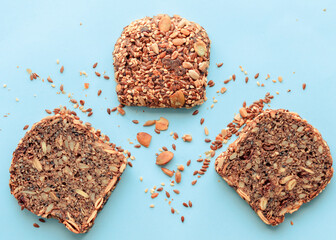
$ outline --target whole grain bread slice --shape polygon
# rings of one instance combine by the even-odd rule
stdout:
[[[31,128],[20,141],[14,153],[10,170],[10,191],[18,201],[19,205],[37,215],[46,218],[56,218],[74,233],[85,233],[93,226],[97,213],[101,210],[119,181],[121,175],[126,167],[126,159],[122,153],[117,151],[114,145],[104,140],[100,135],[100,131],[96,131],[90,124],[85,124],[69,111],[65,109],[55,109],[55,115],[47,117],[36,123]]]
[[[284,221],[285,213],[292,213],[298,210],[302,204],[310,201],[314,198],[327,186],[333,176],[332,159],[329,148],[319,132],[297,114],[280,109],[281,110],[266,110],[246,125],[243,129],[238,139],[231,144],[226,151],[219,155],[215,163],[215,168],[218,173],[251,207],[266,224],[277,225]]]

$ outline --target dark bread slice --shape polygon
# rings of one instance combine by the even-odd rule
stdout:
[[[45,118],[33,125],[31,130],[26,133],[19,143],[17,148],[14,152],[10,172],[10,190],[20,205],[37,215],[46,218],[56,218],[74,233],[85,233],[91,228],[98,213],[103,207],[119,180],[126,166],[126,159],[124,155],[116,150],[114,145],[105,141],[100,137],[100,131],[95,131],[90,124],[84,124],[75,116],[68,111],[63,109],[62,111],[56,110],[57,114]]]
[[[147,17],[133,21],[129,25],[125,27],[120,37],[116,42],[113,54],[115,75],[115,79],[117,83],[116,90],[119,102],[125,105],[132,106],[144,106],[154,108],[190,108],[194,106],[202,104],[206,99],[207,76],[210,57],[210,41],[205,29],[198,24],[190,21],[177,15],[171,16],[161,14],[153,17]]]
[[[333,174],[332,159],[329,148],[319,132],[295,113],[284,110],[266,110],[246,125],[242,131],[238,139],[231,144],[226,151],[219,155],[215,163],[215,168],[219,175],[243,198],[266,224],[277,225],[284,221],[284,215],[298,210],[302,204],[310,201],[322,191],[330,181]]]

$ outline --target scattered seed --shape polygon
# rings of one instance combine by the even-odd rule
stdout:
[[[192,115],[196,115],[200,112],[197,110],[196,110],[192,113]]]
[[[137,120],[133,120],[131,121],[135,124],[138,124],[140,122]]]
[[[110,77],[106,75],[105,74],[104,79],[109,80],[110,78]]]
[[[209,131],[207,127],[204,127],[204,131],[206,136],[210,135],[209,134]]]
[[[293,221],[292,221],[290,223],[293,227]]]
[[[191,184],[194,185],[197,183],[197,180],[193,180]]]
[[[87,89],[89,88],[89,83],[84,83],[84,88]]]
[[[306,88],[306,83],[303,83],[302,88],[304,91]]]
[[[210,87],[213,87],[215,84],[213,80],[210,80],[208,83],[209,88]]]
[[[47,80],[49,83],[53,83],[53,81],[49,75],[47,78]]]
[[[139,144],[137,144],[133,146],[136,148],[140,148],[142,146]]]
[[[32,225],[36,228],[37,228],[41,227],[36,223],[35,223]]]
[[[184,216],[181,216],[181,219],[182,223],[183,223],[185,219]]]
[[[89,117],[93,115],[93,112],[89,112],[88,114],[88,118]]]
[[[254,77],[256,80],[259,76],[259,73],[257,73]]]
[[[200,122],[201,126],[204,122],[204,118],[201,118]]]
[[[171,213],[174,214],[175,212],[174,208],[171,207]]]
[[[278,80],[280,83],[283,81],[283,77],[281,76],[280,77],[279,75]]]
[[[205,140],[206,144],[207,143],[211,142],[211,139],[207,138]]]
[[[39,221],[45,223],[45,220],[41,218],[39,218]]]
[[[151,203],[150,208],[154,208],[155,206],[156,205],[152,204]]]
[[[27,130],[29,127],[29,125],[25,125],[23,129],[23,130]]]
[[[160,194],[156,192],[157,193],[153,193],[151,196],[152,200],[153,199],[155,198]]]
[[[173,144],[172,145],[173,150],[177,151],[176,150],[176,146],[177,145]]]
[[[130,167],[134,167],[133,166],[131,162],[127,162]]]
[[[178,169],[175,174],[175,179],[176,183],[180,183],[181,181],[181,173]]]
[[[180,194],[180,191],[176,189],[172,190],[175,192],[173,193]]]
[[[98,64],[97,62],[93,64],[93,68],[96,68]]]
[[[96,76],[100,77],[102,75],[98,72],[95,72]]]
[[[236,75],[234,73],[232,76],[233,81],[237,80],[236,79]]]
[[[248,83],[249,78],[247,76],[245,79],[245,83]]]
[[[100,96],[102,92],[103,91],[99,89],[97,95]]]
[[[192,203],[189,199],[188,205],[189,203],[189,207],[192,207]]]
[[[188,166],[190,166],[191,162],[191,160],[188,160],[186,164]]]
[[[223,63],[218,63],[216,64],[218,68],[222,67],[223,65]]]
[[[50,110],[46,109],[45,108],[46,113],[51,114],[52,112]]]
[[[183,206],[188,208],[188,204],[184,202],[183,201]]]
[[[125,112],[123,108],[119,107],[117,107],[118,112],[123,116],[124,114],[125,116]]]
[[[182,165],[180,165],[177,167],[179,171],[184,171],[184,166]]]
[[[165,191],[167,198],[170,198],[170,196],[169,192]]]
[[[63,73],[64,71],[64,66],[61,66],[60,71],[60,73]]]
[[[163,187],[161,187],[156,190],[159,192],[161,192],[163,189]]]
[[[231,80],[229,79],[227,80],[226,81],[225,79],[224,84],[228,84]]]

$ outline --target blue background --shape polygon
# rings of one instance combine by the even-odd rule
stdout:
[[[335,106],[336,6],[335,1],[292,1],[165,1],[161,0],[145,1],[1,1],[0,7],[0,195],[0,213],[0,239],[191,239],[299,239],[332,238],[335,234],[336,194],[335,177],[321,195],[292,215],[287,215],[284,223],[276,227],[266,226],[252,210],[215,172],[212,161],[208,172],[191,187],[192,173],[202,165],[195,160],[210,148],[204,141],[204,126],[208,127],[212,139],[229,123],[244,101],[248,104],[262,97],[268,91],[274,94],[279,91],[271,105],[272,108],[284,108],[297,112],[319,130],[335,155]],[[94,113],[91,119],[80,113],[81,120],[90,122],[109,136],[112,141],[130,150],[136,158],[133,162],[133,168],[127,168],[119,184],[89,233],[80,236],[71,233],[55,220],[49,220],[44,224],[38,222],[37,217],[26,210],[21,211],[8,186],[11,158],[17,144],[26,132],[21,129],[27,124],[31,125],[47,115],[44,110],[64,105],[72,108],[66,95],[57,95],[60,84],[77,99],[84,99],[87,107],[93,107]],[[203,26],[207,31],[211,40],[211,65],[209,69],[209,80],[214,80],[216,86],[207,89],[208,102],[197,108],[200,113],[195,116],[191,115],[194,110],[153,109],[126,107],[126,115],[122,117],[114,113],[108,116],[105,108],[118,106],[113,78],[112,53],[114,44],[124,27],[134,20],[159,13],[178,14]],[[182,183],[175,187],[182,192],[178,196],[172,192],[168,179],[155,164],[155,154],[161,146],[167,146],[170,150],[172,142],[178,146],[174,159],[167,167],[172,169],[190,159],[193,163],[182,173]],[[170,207],[162,194],[152,201],[149,193],[145,194],[144,189],[159,186],[162,181],[174,200],[172,206],[180,211],[179,215],[170,213]],[[153,132],[154,128],[145,128],[141,125],[147,120],[156,119],[165,116],[170,122],[169,130],[158,135]],[[137,149],[128,143],[128,138],[134,142],[138,131],[148,131],[153,137],[150,147]],[[28,67],[45,79],[50,75],[56,84],[56,89],[41,80],[29,81]],[[193,137],[192,143],[185,143],[179,138],[176,142],[169,134],[172,130],[180,135],[191,133]],[[223,81],[235,72],[237,80],[226,85],[228,91],[223,95],[215,92],[224,86]],[[95,76],[91,65],[98,61],[97,71],[106,73],[112,77],[109,81]],[[248,85],[244,83],[245,75],[240,72],[239,64],[247,71],[250,78]],[[256,72],[260,72],[259,82],[266,84],[264,88],[258,87],[253,77]],[[181,203],[190,200],[194,203],[192,208],[185,209]],[[283,83],[272,83],[279,75],[283,76]],[[90,82],[89,90],[83,90],[83,82]],[[211,110],[212,96],[219,100]],[[87,71],[88,77],[79,76],[79,71]],[[205,117],[205,125],[199,126],[200,117]],[[217,68],[215,63],[224,62],[223,68]],[[63,75],[58,72],[62,64],[65,68]],[[32,226],[37,221],[41,226],[38,230]],[[103,90],[102,96],[97,97],[98,88]],[[303,82],[307,83],[306,91],[301,90]],[[134,118],[141,122],[137,125],[131,123]],[[180,215],[185,215],[185,222],[181,224]],[[272,79],[264,80],[268,72]],[[156,204],[154,209],[149,208],[149,204]],[[144,182],[138,181],[141,175]],[[2,116],[11,113],[7,118]]]

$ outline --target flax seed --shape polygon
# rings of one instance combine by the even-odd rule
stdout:
[[[63,73],[64,71],[64,66],[61,66],[60,71],[60,73]]]
[[[245,79],[245,83],[248,83],[249,78],[247,76]]]
[[[96,76],[100,77],[102,75],[98,72],[95,72]]]
[[[45,220],[41,218],[39,218],[39,221],[45,223]]]
[[[47,78],[47,80],[49,83],[53,83],[53,81],[50,77],[49,75]]]
[[[228,84],[231,80],[229,79],[227,80],[226,81],[225,79],[224,84]]]
[[[98,64],[97,62],[93,64],[93,68],[96,68]]]
[[[204,122],[204,118],[201,118],[200,122],[201,126]]]
[[[25,125],[23,129],[23,130],[27,130],[29,127],[29,125]]]
[[[128,164],[130,167],[134,167],[133,166],[131,162],[128,162]]]
[[[223,65],[223,63],[218,63],[216,64],[218,68],[222,67]]]
[[[188,204],[191,209],[192,206],[192,202],[189,200]]]
[[[166,191],[165,191],[167,198],[170,198],[170,193]]]
[[[105,74],[104,79],[109,80],[110,78],[110,77],[106,75]]]
[[[198,172],[197,170],[193,172],[194,177]]]
[[[36,223],[35,223],[32,225],[36,228],[37,228],[41,227]]]
[[[188,204],[184,202],[183,201],[183,206],[188,208]]]
[[[256,80],[259,76],[259,73],[257,73],[254,77]]]
[[[197,110],[196,110],[192,113],[192,115],[196,115],[200,112]]]
[[[190,166],[191,160],[188,160],[186,164],[188,166]]]
[[[183,223],[185,219],[184,216],[181,216],[181,219],[182,223]]]
[[[150,208],[154,208],[155,206],[156,205],[152,204],[151,203]]]
[[[175,212],[174,208],[171,207],[171,213],[174,214]]]
[[[45,108],[46,113],[51,114],[52,112],[50,110],[46,109]]]
[[[193,180],[191,184],[194,185],[197,183],[197,180]]]
[[[140,122],[137,120],[133,120],[131,121],[135,124],[138,124]]]
[[[236,79],[236,75],[234,73],[232,76],[233,81],[237,80]]]
[[[153,193],[151,196],[152,199],[156,198],[159,194],[160,193]]]
[[[180,194],[180,191],[176,189],[172,190],[175,192],[173,193]]]
[[[173,144],[172,145],[173,150],[177,151],[176,150],[176,146],[177,145]]]
[[[102,90],[98,90],[98,91],[97,95],[100,96],[102,92]]]
[[[306,88],[306,83],[303,83],[302,88],[304,91]]]

